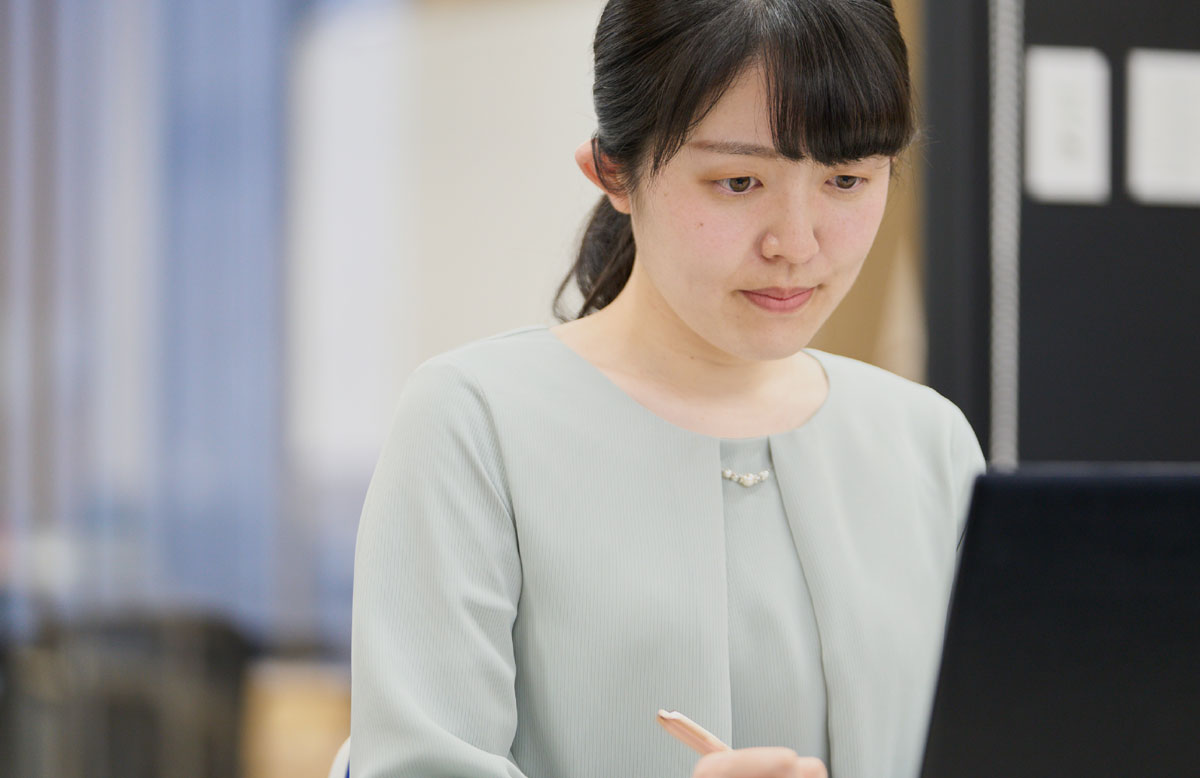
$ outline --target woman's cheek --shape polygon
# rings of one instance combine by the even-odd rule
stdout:
[[[737,228],[737,220],[730,214],[717,209],[706,208],[704,203],[695,203],[688,207],[680,208],[674,216],[673,222],[683,227],[685,234],[694,239],[702,237],[703,242],[722,241],[728,240]]]
[[[860,211],[844,215],[832,222],[827,240],[839,248],[835,252],[840,258],[854,260],[864,258],[874,241],[881,222],[882,210],[874,208],[865,208]]]

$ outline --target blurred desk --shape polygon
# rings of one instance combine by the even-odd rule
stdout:
[[[237,630],[217,618],[177,614],[124,614],[47,625],[33,642],[9,647],[11,684],[4,725],[12,747],[0,772],[30,778],[227,778],[241,775],[239,762],[243,681],[251,647]]]

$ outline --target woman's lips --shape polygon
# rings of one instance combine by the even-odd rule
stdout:
[[[797,310],[805,305],[811,297],[815,288],[796,288],[792,289],[774,288],[752,290],[742,290],[742,294],[749,300],[759,307],[769,311],[785,313]]]

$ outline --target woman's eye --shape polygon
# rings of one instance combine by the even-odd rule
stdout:
[[[744,176],[746,177],[738,177],[723,179],[717,182],[730,192],[738,194],[744,193],[750,190],[753,186],[756,180],[752,177]]]
[[[838,175],[833,178],[833,183],[836,188],[842,191],[850,191],[856,188],[864,180],[862,177],[849,175]]]

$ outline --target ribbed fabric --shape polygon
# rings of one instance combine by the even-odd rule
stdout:
[[[352,773],[355,778],[414,776],[569,778],[628,776],[687,778],[697,758],[654,724],[657,708],[679,709],[728,742],[752,736],[761,721],[789,721],[807,737],[811,712],[787,712],[752,674],[756,644],[785,628],[763,612],[746,621],[754,584],[745,577],[746,536],[728,534],[721,440],[675,427],[638,404],[542,326],[479,341],[431,360],[414,373],[404,391],[364,504],[356,553],[352,648]],[[804,594],[780,581],[799,568],[807,585],[826,690],[828,756],[833,778],[906,778],[918,770],[958,539],[971,481],[984,462],[963,414],[937,393],[861,363],[812,350],[829,377],[830,397],[802,428],[768,437],[772,469],[797,565],[775,564],[770,584],[802,604]],[[763,678],[780,684],[788,655],[762,656]]]

